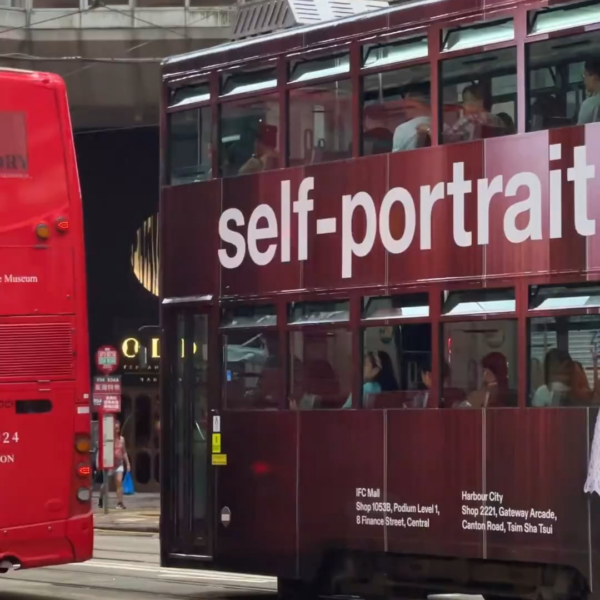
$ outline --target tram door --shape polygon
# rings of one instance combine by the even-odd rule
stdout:
[[[209,560],[212,556],[212,546],[209,503],[211,484],[209,477],[211,471],[208,467],[209,453],[208,375],[209,329],[209,313],[190,309],[179,309],[170,321],[169,349],[170,355],[168,413],[169,419],[168,485],[163,487],[168,494],[169,547],[175,552]]]

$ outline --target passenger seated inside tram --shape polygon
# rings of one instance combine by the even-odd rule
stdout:
[[[412,401],[407,402],[402,405],[406,408],[425,408],[428,406],[430,391],[433,383],[431,359],[428,359],[422,363],[420,371],[421,375],[421,386],[422,390],[416,394]],[[441,366],[443,379],[443,389],[449,389],[450,372],[450,368],[446,361],[443,361]]]
[[[239,174],[246,174],[259,172],[273,169],[278,167],[279,161],[277,150],[277,127],[265,123],[261,120],[259,123],[258,133],[255,142],[255,151],[249,160],[240,167]]]
[[[561,120],[563,113],[559,103],[555,95],[550,93],[544,93],[536,97],[531,107],[531,131],[537,131],[551,128],[552,124]]]
[[[488,354],[482,359],[481,364],[483,369],[482,386],[477,390],[471,393],[466,400],[455,405],[460,408],[468,407],[473,408],[489,408],[502,406],[506,406],[508,402],[508,365],[505,356],[499,352],[493,352]]]
[[[544,379],[545,383],[536,390],[532,401],[532,405],[537,407],[554,406],[560,406],[565,405],[571,390],[571,384],[574,370],[573,365],[573,361],[568,352],[557,348],[554,348],[547,353],[544,362]]]
[[[399,389],[394,372],[392,362],[388,354],[382,351],[376,352],[370,351],[366,353],[363,364],[363,397],[365,404],[369,395],[377,394],[386,391],[396,391]],[[352,395],[351,393],[341,409],[347,409],[352,407]]]
[[[429,84],[419,86],[415,86],[405,94],[403,101],[403,109],[405,121],[396,128],[393,135],[392,152],[404,151],[418,148],[426,146],[430,144],[429,134],[429,130],[431,119],[431,110],[429,96]]]
[[[578,124],[585,124],[600,121],[600,59],[593,59],[586,61],[584,68],[584,82],[586,90],[589,96],[581,105],[578,117]]]
[[[484,131],[492,132],[496,135],[505,134],[506,130],[503,121],[496,115],[491,113],[489,108],[485,106],[484,92],[479,85],[473,84],[464,89],[462,95],[462,115],[453,126],[444,121],[442,135],[444,143],[450,143],[480,139],[484,137],[490,137],[490,135],[484,135]],[[429,132],[429,125],[421,125],[418,130]]]

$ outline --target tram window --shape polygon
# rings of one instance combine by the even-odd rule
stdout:
[[[308,328],[290,333],[290,357],[289,361],[290,377],[290,408],[305,410],[328,409],[341,409],[350,397],[352,384],[352,339],[351,332],[341,328],[324,330],[320,328]]]
[[[315,59],[307,60],[303,58],[291,60],[289,80],[292,83],[300,82],[349,73],[350,69],[350,59],[349,52],[344,52]]]
[[[340,322],[347,322],[349,319],[349,303],[346,299],[341,301],[304,302],[292,303],[291,307],[289,323],[297,325],[304,324],[322,324]]]
[[[516,310],[516,302],[514,289],[510,288],[508,289],[490,289],[459,291],[444,291],[443,298],[442,314],[446,316],[469,316],[499,314],[513,312]]]
[[[419,131],[419,125],[430,125],[431,116],[430,95],[430,68],[428,64],[364,76],[363,82],[363,111],[362,115],[363,139],[363,155],[367,155],[408,150],[428,146],[432,143],[427,134]]]
[[[200,109],[196,109],[173,113],[169,117],[170,124],[169,131],[169,151],[170,181],[172,185],[176,185],[201,181],[212,178],[210,146],[211,142],[211,107],[205,107]]]
[[[428,403],[430,380],[422,374],[430,370],[431,356],[431,325],[427,323],[406,323],[408,324],[365,328],[363,336],[363,353],[364,357],[363,376],[363,392],[362,405],[367,408],[426,408]]]
[[[529,309],[538,311],[553,310],[600,308],[600,285],[593,283],[591,284],[556,286],[549,285],[537,286],[530,286],[529,293]]]
[[[169,105],[170,108],[176,107],[180,107],[196,103],[208,101],[210,98],[210,91],[208,83],[202,83],[197,85],[181,87],[171,90]]]
[[[422,318],[429,316],[429,301],[427,293],[419,293],[415,294],[410,294],[387,296],[378,296],[366,297],[363,301],[363,320],[390,319]]]
[[[447,408],[489,408],[517,406],[517,320],[487,320],[444,323],[443,330],[444,364],[444,379],[441,405]]]
[[[576,124],[582,124],[600,121],[600,32],[593,32],[579,35],[555,38],[527,45],[528,92],[529,96],[528,103],[529,111],[527,125],[528,131],[544,130]]]
[[[278,332],[258,329],[238,329],[224,329],[223,336],[223,354],[224,368],[223,397],[225,407],[230,410],[251,409],[277,409],[279,404],[280,384],[282,375]]]
[[[516,133],[517,80],[516,73],[516,48],[508,48],[445,60],[441,64],[442,114],[440,136],[441,143],[451,143],[496,137]],[[421,126],[421,132],[429,131],[427,126]]]
[[[349,80],[321,83],[315,82],[309,86],[291,90],[289,94],[289,146],[290,166],[313,164],[349,158],[352,154],[352,86]]]
[[[221,107],[221,122],[220,165],[221,173],[225,177],[271,170],[279,167],[279,141],[278,137],[279,115],[279,100],[276,94],[223,103]]]
[[[277,320],[276,307],[273,305],[254,305],[250,306],[242,306],[223,309],[221,328],[224,329],[275,326],[277,325]]]
[[[582,406],[596,404],[600,398],[600,388],[598,372],[598,359],[600,348],[600,315],[582,315],[580,316],[559,316],[530,319],[529,326],[529,403],[532,407]]]

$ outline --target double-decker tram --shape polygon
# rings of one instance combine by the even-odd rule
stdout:
[[[29,568],[84,561],[91,558],[93,546],[93,520],[91,501],[89,365],[85,266],[82,205],[65,82],[54,74],[0,69],[0,574],[16,568]]]
[[[410,2],[333,23],[290,30],[171,58],[163,64],[161,243],[162,394],[162,564],[276,575],[283,593],[424,595],[451,592],[550,599],[594,595],[600,585],[600,372],[600,3],[438,0]]]

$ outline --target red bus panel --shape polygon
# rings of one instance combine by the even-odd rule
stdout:
[[[90,478],[77,476],[77,466],[89,463],[90,428],[87,318],[82,207],[65,85],[56,75],[0,69],[0,314],[0,488],[11,491],[0,498],[0,573],[11,566],[26,568],[88,560],[92,555],[93,537]]]

